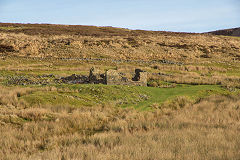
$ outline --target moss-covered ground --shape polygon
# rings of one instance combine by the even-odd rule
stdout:
[[[178,85],[174,88],[160,88],[148,87],[126,86],[120,86],[96,85],[90,84],[88,85],[85,84],[81,85],[62,85],[54,86],[55,89],[48,91],[38,91],[19,97],[32,105],[53,105],[58,106],[65,105],[73,107],[92,106],[108,104],[113,104],[114,106],[125,107],[132,107],[136,108],[140,110],[147,110],[151,109],[151,105],[156,104],[160,105],[164,102],[174,100],[176,97],[183,96],[187,97],[191,100],[195,101],[201,98],[215,94],[233,94],[220,86],[214,85]],[[235,93],[239,92],[237,89]]]

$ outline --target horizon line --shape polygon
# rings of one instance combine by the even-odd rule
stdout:
[[[164,30],[154,30],[146,29],[134,28],[130,28],[117,26],[113,26],[105,25],[107,26],[102,26],[87,24],[70,24],[56,23],[42,22],[44,23],[35,22],[37,23],[28,22],[30,23],[22,22],[0,22],[0,23],[5,24],[23,24],[28,25],[26,24],[38,25],[36,24],[43,25],[53,25],[70,26],[81,26],[98,27],[107,27],[105,28],[109,27],[123,29],[131,30],[135,31],[139,30],[144,31],[163,32],[168,32],[185,33],[197,33],[195,34],[200,33],[200,34],[202,33],[206,33],[218,31],[224,30],[228,30],[240,28],[240,27],[226,28],[219,29],[215,30],[206,31],[202,32],[194,32],[180,31]]]

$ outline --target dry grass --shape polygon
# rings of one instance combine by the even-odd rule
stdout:
[[[205,75],[201,75],[194,73],[189,72],[185,74],[176,74],[173,76],[159,76],[155,77],[156,78],[160,80],[174,83],[185,84],[191,84],[196,85],[194,84],[201,85],[220,85],[230,87],[240,87],[240,78],[237,76],[233,76],[219,75],[217,74],[210,77],[209,77]],[[153,80],[154,78],[154,77],[152,77]]]
[[[13,91],[8,88],[1,88],[1,97],[9,98],[14,97],[10,106],[1,99],[0,114],[0,159],[6,160],[11,159],[101,159],[186,159],[238,159],[240,151],[240,139],[239,135],[240,125],[240,101],[238,96],[214,96],[201,100],[195,104],[185,98],[179,98],[170,104],[164,104],[153,111],[139,112],[133,109],[122,109],[109,105],[90,107],[75,108],[64,106],[40,106],[32,107],[26,104],[23,107],[16,98],[17,93],[26,94],[32,90],[19,88]],[[50,90],[56,90],[56,88],[47,88]]]
[[[233,69],[231,65],[229,67],[223,66],[206,66],[198,64],[194,64],[196,65],[180,65],[182,66],[176,65],[153,65],[151,66],[154,70],[152,71],[156,73],[161,73],[159,74],[149,75],[149,79],[152,80],[159,80],[173,83],[184,84],[198,84],[202,85],[206,84],[213,85],[221,85],[227,87],[234,87],[239,88],[240,86],[240,78],[237,73],[237,69]],[[230,72],[234,73],[232,74],[234,75],[229,75]],[[233,66],[238,68],[240,66]]]
[[[32,92],[33,90],[34,89],[18,88],[8,88],[0,86],[0,106],[13,107],[19,106],[24,107],[26,105],[23,101],[19,100],[18,101],[18,97],[25,95]]]
[[[40,73],[57,73],[58,75],[65,76],[75,73],[86,72],[94,65],[99,66],[103,70],[107,68],[122,68],[121,71],[126,72],[130,68],[142,68],[152,73],[152,71],[166,73],[173,76],[164,76],[154,77],[159,80],[176,83],[199,84],[220,84],[229,87],[240,87],[239,69],[239,52],[240,46],[239,39],[230,37],[214,36],[206,34],[193,34],[179,33],[159,32],[133,31],[122,29],[98,27],[76,26],[40,25],[29,25],[29,29],[25,30],[28,25],[23,25],[23,29],[12,30],[6,31],[0,30],[0,54],[3,58],[0,63],[8,63],[4,59],[8,60],[15,56],[21,56],[27,58],[17,64],[8,62],[10,64],[0,65],[0,71],[10,71],[14,72],[39,74]],[[149,62],[152,60],[161,60],[163,59],[171,61],[184,63],[185,65],[165,65],[146,63],[141,65],[141,61]],[[77,58],[98,58],[101,60],[93,62],[78,60]],[[113,60],[140,60],[140,62],[136,61],[131,64],[127,62],[123,63],[114,62]],[[0,24],[4,27],[15,27],[19,28],[23,24]],[[28,57],[39,57],[33,63],[25,64],[29,61]],[[67,61],[63,62],[55,58],[73,58],[73,61]],[[37,30],[42,28],[39,34],[35,34]],[[81,30],[81,34],[71,34]],[[101,36],[93,36],[98,32]],[[48,62],[46,58],[51,58]],[[124,69],[123,66],[129,67]],[[0,74],[0,78],[4,80],[1,76]],[[150,75],[149,77],[155,79]]]
[[[43,36],[35,34],[31,35],[23,34],[25,33],[17,31],[20,33],[5,33],[4,31],[0,31],[0,52],[4,55],[13,55],[29,57],[36,57],[45,58],[49,57],[80,58],[102,58],[132,60],[140,59],[141,60],[155,60],[164,59],[185,62],[190,63],[188,62],[211,61],[227,61],[225,62],[239,61],[239,40],[231,37],[223,37],[200,34],[190,34],[164,33],[158,34],[158,32],[151,34],[145,32],[149,34],[141,34],[137,36],[125,34],[127,35],[112,36],[90,36],[66,34],[48,34]],[[120,33],[121,29],[115,31]],[[124,32],[129,33],[129,31],[125,31]],[[50,31],[51,27],[49,27]]]
[[[152,104],[152,111],[140,111],[130,108],[119,108],[111,104],[107,104],[99,106],[78,108],[66,105],[43,105],[37,104],[32,106],[19,97],[38,91],[67,91],[67,88],[46,87],[42,88],[0,87],[0,160],[27,159],[35,160],[44,159],[60,160],[77,159],[121,160],[129,159],[146,160],[165,159],[169,160],[178,159],[190,160],[195,159],[218,159],[223,160],[227,159],[238,160],[240,156],[240,101],[239,96],[224,95],[226,96],[217,95],[202,99],[195,103],[185,97],[179,97],[172,101],[161,104]],[[123,72],[139,67],[156,74],[148,77],[160,81],[162,86],[173,87],[177,85],[173,83],[202,84],[220,84],[230,88],[239,87],[240,82],[239,73],[239,52],[240,46],[239,39],[201,34],[137,31],[108,27],[42,25],[0,24],[0,74],[0,80],[3,84],[9,76],[36,75],[56,73],[56,76],[63,75],[68,75],[74,72],[86,71],[93,65],[98,66],[102,70],[109,68],[118,68]],[[138,60],[155,60],[164,59],[182,62],[186,65],[156,65],[124,63],[120,64],[113,62],[96,62],[64,61],[53,59],[48,61],[43,58],[57,58],[61,57],[70,58],[106,58],[111,61],[113,59]],[[39,60],[19,58],[13,58],[13,56],[34,57],[39,57]],[[157,77],[159,72],[164,74]]]
[[[1,32],[14,33],[23,33],[29,35],[39,35],[43,36],[56,35],[77,35],[82,36],[101,37],[122,36],[144,36],[156,34],[157,35],[171,34],[172,35],[187,35],[188,33],[167,32],[153,31],[135,30],[131,30],[123,28],[107,27],[86,26],[80,25],[60,25],[40,24],[22,24],[4,23],[0,23],[0,30]]]

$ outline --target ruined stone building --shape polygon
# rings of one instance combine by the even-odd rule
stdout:
[[[147,86],[147,73],[139,69],[137,69],[136,68],[135,73],[132,78],[127,78],[127,76],[123,73],[119,72],[116,70],[110,70],[106,71],[106,84],[109,85],[128,85],[143,86]]]
[[[135,69],[135,72],[131,74],[130,72],[131,77],[126,75],[128,74],[120,72],[116,70],[111,69],[107,71],[104,73],[99,70],[95,69],[96,68],[91,68],[89,74],[89,76],[85,76],[77,75],[74,74],[70,76],[61,78],[61,82],[65,83],[80,84],[97,84],[116,85],[120,85],[147,86],[147,72],[145,72],[140,69]]]

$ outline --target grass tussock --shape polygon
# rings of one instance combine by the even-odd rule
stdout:
[[[24,101],[19,100],[18,98],[27,94],[31,93],[33,90],[34,89],[26,88],[9,88],[0,86],[0,105],[11,107],[15,107],[19,106],[24,107],[25,105]]]
[[[212,96],[208,98],[201,99],[195,103],[185,97],[180,97],[168,103],[165,103],[151,111],[139,111],[129,108],[123,109],[109,104],[92,107],[69,107],[65,105],[60,105],[50,106],[44,105],[32,107],[27,105],[23,108],[20,103],[11,103],[15,107],[10,107],[1,100],[0,115],[0,156],[2,160],[13,159],[160,159],[237,159],[239,156],[240,143],[238,134],[240,127],[240,101],[238,96],[229,96]],[[19,93],[26,94],[27,90],[16,89],[14,92],[1,88],[1,96],[10,93],[8,97],[13,97]],[[48,88],[48,90],[56,90],[56,88]]]
[[[86,32],[86,34],[83,33],[79,34],[67,34],[72,31],[76,32],[75,27],[67,26],[60,26],[64,29],[59,32],[66,32],[65,34],[51,34],[52,31],[59,31],[53,28],[58,27],[50,24],[48,27],[40,25],[37,30],[38,34],[27,34],[32,31],[31,27],[26,29],[6,30],[0,30],[0,51],[2,56],[13,56],[11,55],[27,57],[53,58],[102,58],[128,60],[147,60],[145,61],[164,59],[189,63],[203,61],[238,62],[239,58],[239,40],[231,37],[222,37],[205,34],[191,34],[164,32],[146,32],[130,31],[122,29],[118,29],[99,27],[89,27],[89,30],[80,30],[77,32]],[[41,34],[42,31],[48,33],[48,29],[50,34]],[[92,36],[96,34],[100,34],[100,36]],[[111,33],[111,29],[115,30]]]

